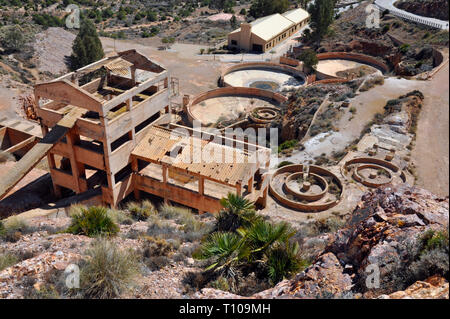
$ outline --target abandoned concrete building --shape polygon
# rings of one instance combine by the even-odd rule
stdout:
[[[283,42],[291,36],[299,31],[303,27],[307,25],[310,18],[309,12],[301,8],[297,8],[286,12],[282,14],[277,13],[272,15],[260,18],[250,23],[242,23],[240,27],[228,34],[228,46],[229,48],[241,51],[263,53],[271,51],[274,47]]]
[[[269,181],[264,174],[267,164],[261,165],[251,159],[259,153],[267,153],[268,149],[258,146],[252,151],[247,143],[233,140],[233,158],[242,157],[243,162],[219,163],[201,163],[185,157],[186,153],[192,150],[192,145],[198,143],[201,152],[208,148],[225,150],[227,146],[214,143],[213,134],[207,140],[196,137],[192,129],[172,123],[171,97],[178,95],[178,83],[176,78],[172,78],[167,70],[134,50],[129,50],[110,56],[49,82],[36,85],[34,91],[37,108],[37,117],[41,125],[43,138],[20,159],[0,184],[0,200],[35,166],[46,156],[56,196],[72,192],[79,194],[95,190],[101,204],[115,206],[132,193],[139,199],[141,191],[196,209],[200,212],[216,212],[221,208],[219,200],[230,192],[234,192],[264,205],[267,197]],[[189,134],[177,135],[173,128],[185,128]],[[177,157],[183,157],[184,161],[177,161]]]

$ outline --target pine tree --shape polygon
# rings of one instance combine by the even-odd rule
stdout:
[[[276,13],[282,13],[286,11],[289,7],[289,0],[254,0],[250,8],[249,14],[254,18],[258,18],[270,15]]]
[[[93,23],[88,19],[83,19],[81,23],[79,32],[73,43],[72,50],[73,52],[71,56],[71,68],[75,70],[89,64],[99,60],[104,57],[104,53],[102,45],[97,33],[96,29]]]
[[[328,32],[329,27],[333,21],[335,1],[333,0],[316,0],[313,4],[308,7],[311,17],[311,27],[313,31],[312,35],[316,41],[320,41]]]

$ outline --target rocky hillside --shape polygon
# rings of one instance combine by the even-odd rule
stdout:
[[[449,0],[424,0],[414,1],[408,0],[406,1],[399,1],[395,3],[395,6],[400,9],[422,16],[434,18],[442,20],[449,20]]]
[[[292,279],[283,281],[273,288],[254,295],[254,298],[407,298],[448,298],[448,279],[449,273],[448,240],[449,200],[435,196],[426,190],[407,186],[390,187],[386,186],[364,195],[345,227],[331,236],[328,245],[312,265]],[[199,298],[238,297],[212,289],[203,289],[195,296]],[[379,273],[379,282],[372,276],[375,268]]]

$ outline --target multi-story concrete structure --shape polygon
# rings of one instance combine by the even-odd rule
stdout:
[[[49,166],[56,194],[60,196],[62,188],[70,189],[79,194],[91,188],[101,187],[103,202],[114,206],[127,195],[124,190],[131,181],[131,151],[144,137],[149,127],[164,120],[165,117],[170,116],[170,97],[173,92],[168,71],[134,50],[130,50],[106,58],[47,83],[35,85],[35,97],[38,105],[37,114],[40,119],[44,137],[67,113],[75,108],[81,109],[74,123],[61,140],[56,143],[47,154]],[[46,103],[39,103],[45,99]]]
[[[56,196],[73,193],[93,195],[97,203],[114,206],[131,194],[139,198],[142,192],[150,193],[163,199],[187,206],[202,212],[216,212],[221,209],[220,199],[232,192],[264,205],[267,198],[269,179],[267,172],[270,149],[242,141],[238,138],[230,138],[197,132],[192,129],[172,123],[171,97],[178,94],[178,81],[170,77],[167,70],[134,50],[129,50],[101,60],[49,82],[35,85],[36,115],[42,127],[42,139],[35,144],[0,182],[0,199],[46,156]],[[231,160],[209,161],[213,154],[231,154]],[[195,152],[205,154],[208,160],[203,157],[196,160],[193,156]],[[173,128],[185,130],[184,136]],[[226,141],[224,145],[216,141]]]
[[[303,9],[299,8],[280,14],[275,14],[258,19],[250,23],[242,23],[239,29],[235,30],[228,35],[228,44],[229,48],[247,52],[267,52],[294,34],[309,22],[310,16],[308,12]]]

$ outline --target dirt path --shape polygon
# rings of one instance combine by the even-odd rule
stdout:
[[[447,63],[434,77],[423,90],[425,97],[423,108],[420,114],[419,119],[417,134],[416,146],[412,153],[412,159],[416,166],[418,178],[417,185],[425,188],[441,196],[449,196],[449,84],[449,64]]]
[[[197,56],[201,48],[206,48],[205,46],[190,44],[183,44],[177,43],[172,45],[170,50],[159,51],[154,39],[143,39],[139,41],[139,45],[136,41],[124,40],[115,40],[108,38],[101,38],[105,52],[116,50],[117,52],[132,49],[136,49],[158,63],[160,63],[169,70],[171,76],[179,78],[180,88],[180,93],[194,95],[216,88],[221,69],[227,67],[218,60],[214,61],[212,56],[208,61],[203,57]]]

